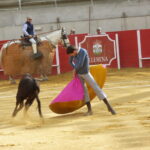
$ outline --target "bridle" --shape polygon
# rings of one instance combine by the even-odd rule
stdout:
[[[68,39],[68,37],[64,29],[65,28],[62,28],[61,33],[61,39],[63,40],[64,46],[65,47],[69,46],[68,45],[68,43],[66,42]]]

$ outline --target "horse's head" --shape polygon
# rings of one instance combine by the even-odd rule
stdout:
[[[61,38],[63,42],[63,46],[66,47],[68,47],[70,45],[70,41],[69,41],[68,37],[64,28],[62,28],[61,33]]]
[[[57,30],[50,33],[51,34],[46,35],[46,39],[52,42],[54,44],[52,45],[56,45],[60,42],[64,47],[66,47],[70,45],[69,43],[70,43],[68,39],[67,35],[64,29],[64,28]]]

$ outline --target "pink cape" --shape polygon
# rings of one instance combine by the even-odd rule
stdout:
[[[66,102],[79,100],[83,100],[84,96],[84,89],[82,84],[79,78],[80,77],[76,77],[70,82],[69,83],[61,92],[51,103],[51,104],[59,102]]]

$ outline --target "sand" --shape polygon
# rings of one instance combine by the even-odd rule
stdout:
[[[92,101],[93,115],[91,116],[84,116],[84,113],[88,110],[84,107],[72,113],[64,115],[58,115],[50,111],[48,107],[50,102],[63,88],[71,79],[71,72],[63,75],[49,77],[49,81],[40,83],[41,90],[40,97],[42,105],[42,110],[44,117],[44,121],[40,119],[37,110],[37,104],[35,101],[28,112],[28,114],[24,119],[23,112],[19,113],[16,118],[12,119],[11,115],[15,105],[15,97],[17,89],[17,85],[11,85],[6,81],[0,81],[0,150],[72,150],[150,150],[150,69],[123,69],[119,71],[115,69],[108,70],[107,80],[104,89],[108,96],[110,102],[118,114],[113,117],[107,110],[103,102],[96,98]]]

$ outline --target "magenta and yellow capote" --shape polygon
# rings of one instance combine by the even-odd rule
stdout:
[[[52,111],[59,114],[63,114],[72,112],[80,108],[85,105],[85,103],[83,99],[84,97],[84,93],[83,88],[79,79],[77,78],[76,78],[72,80],[64,89],[50,104],[49,107]],[[105,82],[107,70],[103,65],[94,65],[90,66],[90,71],[92,75],[97,83],[101,88],[103,87]],[[92,88],[87,84],[88,92],[89,92],[90,100],[93,100],[95,97],[96,96]]]

